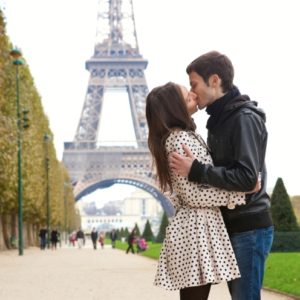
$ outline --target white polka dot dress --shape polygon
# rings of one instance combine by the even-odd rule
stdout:
[[[157,271],[155,278],[154,284],[169,290],[178,290],[188,287],[204,285],[208,283],[218,283],[222,281],[228,281],[241,277],[234,254],[224,222],[220,211],[219,206],[227,206],[232,209],[236,205],[245,204],[245,194],[240,192],[230,192],[205,185],[190,182],[184,177],[173,173],[171,174],[173,187],[176,197],[170,198],[176,209],[176,214],[167,228],[166,235],[160,255]],[[183,155],[182,144],[186,144],[191,150],[197,159],[201,162],[208,164],[212,164],[212,160],[205,144],[201,137],[193,132],[179,131],[173,131],[166,140],[166,147],[167,153],[175,151]]]

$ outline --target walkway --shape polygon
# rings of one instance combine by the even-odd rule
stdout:
[[[134,299],[153,300],[174,300],[179,299],[178,292],[168,292],[152,285],[157,261],[136,255],[126,254],[122,251],[109,248],[93,250],[89,244],[83,249],[64,247],[60,248],[56,251],[47,250],[41,251],[35,248],[25,249],[24,256],[20,257],[16,251],[0,252],[0,300],[7,300],[47,300],[54,299],[61,300],[76,299],[95,300],[101,299],[110,300],[130,300]],[[209,300],[231,300],[225,284],[213,286]],[[291,298],[264,291],[261,300],[291,300]]]

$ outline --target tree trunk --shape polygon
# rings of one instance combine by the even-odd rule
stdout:
[[[28,247],[28,236],[27,232],[28,234],[27,227],[27,223],[25,222],[23,222],[23,245],[24,249]]]
[[[17,224],[18,226],[17,221],[17,215],[13,214],[12,216],[11,214],[11,226],[10,230],[11,234],[11,247],[14,249],[18,248],[17,247]]]
[[[10,249],[10,238],[8,230],[8,226],[7,217],[6,215],[2,215],[1,219],[2,231],[3,235],[4,245],[6,249]]]
[[[2,215],[0,215],[0,250],[5,250],[7,249],[5,245],[4,237],[3,233],[2,220]]]
[[[27,224],[26,228],[27,228],[28,245],[30,247],[38,245],[36,243],[36,235],[34,227],[36,227],[32,224]]]
[[[39,230],[38,225],[34,224],[36,225],[33,225],[34,242],[34,245],[38,247],[39,245],[39,238],[38,233],[39,235]]]

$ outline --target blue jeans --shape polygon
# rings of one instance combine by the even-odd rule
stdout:
[[[40,238],[40,248],[41,250],[45,250],[46,246],[46,238],[44,237],[42,238]]]
[[[232,300],[261,300],[260,291],[262,287],[266,259],[271,249],[273,238],[273,226],[265,228],[258,229],[245,232],[232,234],[230,238],[232,245],[238,264],[241,275],[241,278],[232,281],[228,283],[230,293],[231,293]]]

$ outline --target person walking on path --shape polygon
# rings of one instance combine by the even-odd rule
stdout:
[[[81,230],[83,229],[79,229],[76,234],[77,246],[78,244],[78,249],[80,249],[84,246],[85,242],[85,236],[83,231]]]
[[[117,238],[117,234],[115,229],[112,229],[111,233],[110,231],[110,237],[113,250],[115,247],[116,242]]]
[[[56,250],[57,249],[57,245],[59,236],[57,235],[59,235],[57,230],[55,229],[51,231],[51,238],[50,236],[51,244],[51,248],[52,250]]]
[[[103,248],[104,250],[105,236],[104,232],[100,232],[99,237],[99,242],[102,250]]]
[[[71,244],[74,248],[75,247],[75,243],[77,238],[77,233],[78,232],[74,231],[70,234],[69,239],[70,246]]]
[[[245,194],[241,192],[227,191],[205,185],[200,185],[188,181],[186,177],[175,174],[168,166],[168,154],[175,150],[183,154],[182,144],[188,145],[199,160],[208,164],[212,164],[212,160],[206,145],[201,136],[195,133],[195,125],[191,116],[197,109],[196,95],[188,91],[185,87],[170,82],[162,86],[154,88],[148,95],[146,99],[146,117],[149,129],[148,144],[151,153],[154,159],[160,186],[163,192],[169,191],[177,196],[171,198],[176,209],[176,213],[166,230],[166,234],[160,256],[154,284],[169,290],[180,290],[180,300],[208,299],[211,285],[225,281],[230,281],[241,277],[238,267],[223,220],[219,206],[233,207],[245,204]]]
[[[134,249],[133,245],[134,247],[134,243],[136,238],[135,233],[136,235],[135,227],[131,232],[128,237],[128,246],[126,252],[126,254],[128,254],[130,250],[131,251],[133,255],[135,253]]]
[[[197,184],[208,185],[229,190],[247,191],[253,189],[260,172],[261,176],[261,189],[246,196],[246,205],[232,210],[227,207],[222,207],[222,213],[238,263],[241,274],[240,279],[229,282],[229,289],[233,300],[259,300],[262,286],[266,259],[271,249],[273,237],[273,227],[270,210],[270,200],[266,191],[267,181],[267,174],[265,164],[265,157],[268,133],[265,124],[266,119],[265,114],[247,95],[242,95],[237,87],[233,85],[234,69],[232,63],[228,57],[216,51],[212,51],[200,56],[190,63],[186,70],[188,74],[192,93],[196,93],[199,110],[205,108],[210,117],[207,122],[208,136],[208,146],[215,166],[196,158],[187,146],[183,146],[185,153],[174,152],[169,156],[170,168],[178,174]]]
[[[46,246],[46,245],[47,229],[43,228],[41,228],[39,232],[40,244],[40,248],[41,250],[45,250]]]
[[[96,250],[97,248],[98,232],[97,233],[96,228],[93,228],[91,234],[91,238],[93,245],[93,249]]]

